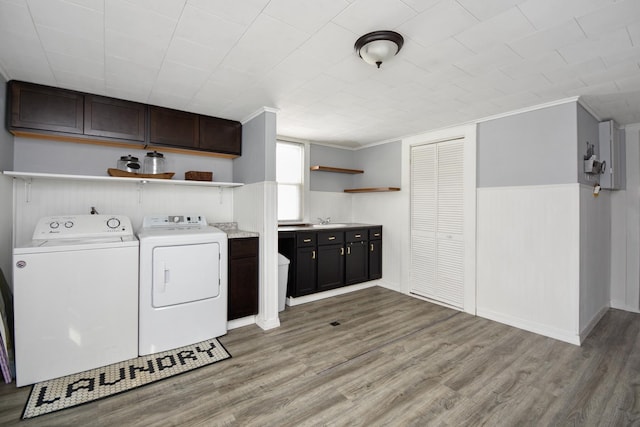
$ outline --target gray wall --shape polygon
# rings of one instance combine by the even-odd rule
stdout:
[[[4,175],[0,175],[0,268],[3,272],[8,282],[11,284],[12,225],[12,179]],[[0,118],[2,118],[2,124],[0,132],[0,171],[9,170],[13,170],[14,138],[6,129],[4,123],[6,103],[6,81],[0,74]]]
[[[521,186],[572,183],[577,182],[578,171],[576,159],[577,145],[577,103],[569,103],[488,121],[478,124],[477,171],[477,187]]]
[[[15,143],[14,164],[15,170],[23,172],[35,172],[80,175],[107,176],[107,169],[116,167],[120,156],[130,154],[139,158],[141,162],[149,150],[131,149],[90,144],[85,144],[28,138],[16,138]],[[232,161],[228,159],[172,153],[163,153],[165,157],[165,165],[166,171],[175,173],[174,179],[183,180],[185,172],[190,170],[205,171],[212,171],[214,175],[213,181],[230,182],[232,178]],[[162,153],[161,147],[156,150]]]
[[[315,144],[310,144],[310,166],[318,165],[350,169],[357,169],[354,165],[354,152],[349,149],[343,149]],[[353,187],[353,179],[354,175],[349,174],[318,171],[311,171],[309,187],[311,191],[343,192],[344,189]]]
[[[353,184],[355,188],[382,187],[401,187],[402,146],[401,141],[388,143],[360,149],[355,152],[355,161],[356,169],[365,170],[364,174],[354,176]]]
[[[275,181],[276,177],[275,168],[276,138],[276,114],[272,112],[263,112],[254,118],[243,124],[242,133],[242,156],[233,160],[233,181],[247,184],[268,181]]]
[[[310,165],[318,165],[363,170],[364,174],[348,174],[312,171],[310,179],[310,190],[315,191],[342,192],[346,188],[389,187],[401,187],[401,161],[402,146],[400,140],[353,151],[349,149],[343,149],[315,144],[310,144]]]

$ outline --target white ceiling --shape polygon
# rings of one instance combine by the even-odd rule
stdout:
[[[578,95],[602,119],[612,118],[622,124],[640,123],[640,0],[0,0],[0,71],[4,77],[62,87],[241,121],[264,106],[278,109],[278,134],[293,138],[356,147]],[[352,47],[357,37],[374,30],[395,30],[403,35],[406,43],[398,56],[378,69],[359,60]]]

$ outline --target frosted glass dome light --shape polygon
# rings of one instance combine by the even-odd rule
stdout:
[[[398,33],[391,31],[376,31],[364,35],[357,40],[354,47],[359,56],[366,62],[370,64],[375,65],[380,68],[381,64],[391,59],[399,52],[403,45],[404,41],[403,37]]]

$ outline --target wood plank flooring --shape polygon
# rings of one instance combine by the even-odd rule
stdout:
[[[610,309],[581,348],[432,304],[377,287],[290,308],[281,314],[281,327],[265,332],[254,325],[234,330],[220,339],[234,358],[103,400],[25,421],[19,420],[31,387],[16,388],[14,384],[0,386],[0,425],[43,426],[448,426],[484,425],[499,426],[553,425],[618,426],[640,424],[640,315]]]

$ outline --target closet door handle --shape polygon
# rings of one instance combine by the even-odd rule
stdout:
[[[373,252],[374,250],[374,245],[372,242],[370,245],[370,251]]]
[[[350,246],[348,246],[347,249],[347,255],[350,255]]]
[[[312,252],[312,259],[316,259],[316,252],[314,249]]]
[[[340,251],[340,255],[343,256],[344,256],[344,247],[341,247]]]

